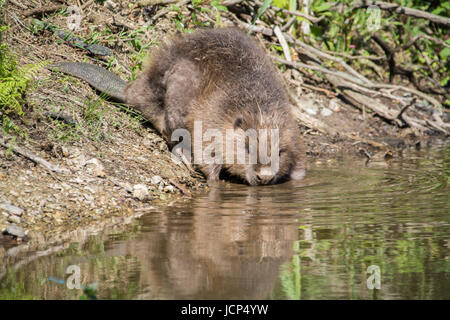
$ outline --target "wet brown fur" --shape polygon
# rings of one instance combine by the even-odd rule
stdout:
[[[263,177],[257,173],[261,165],[237,164],[224,164],[200,165],[199,169],[211,180],[217,180],[223,171],[251,185],[276,183],[283,180],[303,178],[305,170],[304,148],[298,127],[290,111],[287,93],[278,71],[265,53],[263,48],[243,32],[233,28],[201,30],[189,35],[174,39],[170,44],[162,46],[151,58],[149,65],[136,80],[128,85],[124,90],[126,102],[140,111],[170,143],[171,133],[177,128],[187,128],[193,137],[193,121],[202,121],[204,131],[210,128],[222,130],[224,138],[226,129],[280,129],[280,166],[275,176]]]

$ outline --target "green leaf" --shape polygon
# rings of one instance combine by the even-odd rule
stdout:
[[[254,26],[256,22],[262,15],[267,9],[271,4],[272,2],[272,0],[264,0],[264,2],[262,6],[259,10],[257,15],[254,19],[252,23],[252,26]],[[251,30],[249,30],[249,35],[251,32]]]
[[[324,32],[322,27],[316,26],[312,25],[314,26],[311,26],[311,32],[313,36],[314,34],[314,37],[320,37],[322,36]]]
[[[215,0],[211,2],[211,5],[217,9],[217,10],[222,11],[228,11],[228,8],[227,7],[220,4],[218,0]]]
[[[419,26],[414,26],[412,30],[411,34],[413,37],[420,33],[420,29]]]
[[[289,0],[288,10],[289,9],[291,11],[296,11],[297,9],[297,1],[295,0]]]
[[[450,48],[446,47],[440,51],[440,55],[442,59],[446,60],[450,55]]]
[[[439,7],[437,8],[436,9],[432,11],[432,14],[438,15],[446,9],[442,7]]]
[[[329,3],[325,3],[321,5],[318,5],[320,6],[314,8],[314,11],[319,12],[328,10],[331,6],[331,4]]]
[[[289,1],[290,0],[273,0],[274,7],[275,6],[279,8],[287,8]]]
[[[220,5],[215,6],[216,9],[220,11],[228,11],[228,8],[226,6]]]
[[[441,80],[440,85],[444,87],[445,86],[446,86],[450,79],[450,76],[449,76],[445,77],[445,78]]]
[[[283,52],[283,50],[281,46],[277,45],[271,45],[271,48],[277,51]]]

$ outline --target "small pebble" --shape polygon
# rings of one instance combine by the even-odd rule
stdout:
[[[330,109],[326,108],[322,108],[321,113],[321,114],[323,117],[327,117],[331,115],[333,113]]]
[[[10,204],[2,203],[4,204],[0,204],[0,209],[4,209],[5,210],[10,214],[16,215],[18,216],[22,216],[24,210],[16,206]]]
[[[175,189],[173,186],[169,185],[170,186],[167,186],[163,189],[165,193],[166,192],[174,193]]]
[[[336,112],[340,111],[341,107],[339,101],[339,99],[335,98],[334,98],[329,101],[329,109],[330,109],[335,112]]]
[[[22,238],[26,235],[23,229],[15,224],[12,224],[8,226],[3,233],[9,235],[16,236],[14,237]]]
[[[20,223],[21,221],[21,220],[18,216],[12,215],[8,217],[7,220],[8,221],[12,223]]]
[[[148,197],[149,193],[147,186],[146,186],[142,184],[138,184],[133,186],[133,197],[134,197],[142,201]]]
[[[151,179],[151,183],[155,185],[158,185],[162,180],[162,178],[160,176],[156,175],[155,177],[154,175]]]

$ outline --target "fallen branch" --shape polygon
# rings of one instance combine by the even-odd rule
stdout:
[[[42,113],[44,116],[49,117],[56,120],[60,120],[66,122],[67,124],[76,125],[77,123],[78,122],[71,117],[60,112],[56,113],[57,112],[52,112],[46,111]]]
[[[292,59],[290,54],[289,47],[283,34],[281,30],[277,25],[274,29],[274,33],[277,37],[280,44],[283,50],[284,55],[287,61],[292,62]]]
[[[31,16],[41,15],[43,14],[50,13],[61,10],[66,8],[68,6],[62,5],[56,5],[52,6],[46,6],[28,10],[23,11],[23,15],[26,17]]]
[[[325,16],[318,18],[307,15],[297,11],[292,11],[285,9],[279,8],[275,6],[269,6],[266,8],[276,12],[280,12],[285,14],[288,15],[292,15],[296,17],[301,17],[306,19],[314,24],[319,22],[325,18]],[[221,4],[227,7],[234,6],[241,3],[245,1],[246,0],[228,0],[224,2]],[[257,5],[261,7],[264,4],[260,1],[248,1],[249,3],[253,2]]]
[[[167,14],[172,11],[174,10],[170,9],[162,9],[152,17],[149,21],[149,23],[153,23],[159,18]],[[176,5],[178,7],[185,5],[191,1],[189,0],[182,0],[184,1],[177,2]]]
[[[406,44],[402,46],[399,50],[404,50],[408,48],[414,44],[419,40],[422,39],[426,39],[431,41],[437,44],[450,48],[450,45],[443,41],[424,34],[422,34],[414,37]]]
[[[145,7],[153,5],[165,5],[175,3],[179,0],[140,0],[135,4],[139,7]]]
[[[403,117],[403,113],[410,107],[416,103],[417,99],[418,98],[413,98],[410,103],[407,104],[402,107],[397,116],[397,119],[399,119],[405,122],[406,122],[404,118]]]
[[[302,84],[298,84],[301,86],[308,89],[318,91],[324,93],[327,97],[331,98],[335,98],[338,94],[337,94],[334,92],[330,91],[326,89],[315,86],[309,85],[305,83],[300,83]]]
[[[447,134],[450,132],[440,124],[438,120],[434,121],[428,119],[424,121],[410,117],[405,114],[404,113],[409,106],[404,106],[400,111],[396,112],[378,100],[355,91],[352,87],[354,85],[337,78],[332,75],[326,75],[327,79],[337,88],[341,89],[344,96],[356,106],[364,111],[364,108],[368,108],[383,118],[393,122],[400,126],[404,123],[408,124],[413,129],[417,131],[423,132],[430,128],[433,130]]]
[[[282,26],[281,31],[285,32],[286,31],[293,25],[297,18],[294,16],[292,17],[291,17],[287,23],[283,25],[283,28]]]
[[[22,9],[27,10],[28,8],[28,7],[21,3],[16,1],[17,0],[9,0],[9,2],[10,2],[16,6],[20,7]]]
[[[410,88],[398,85],[383,84],[379,84],[375,83],[367,84],[362,83],[350,75],[346,73],[338,71],[332,71],[320,66],[314,65],[310,65],[297,62],[290,62],[285,60],[278,57],[271,57],[277,61],[290,66],[297,68],[305,68],[318,71],[328,75],[335,76],[340,78],[351,82],[360,87],[360,91],[365,91],[361,87],[372,89],[379,89],[386,88],[390,89],[399,90],[412,93],[417,95],[428,101],[434,105],[438,110],[442,109],[441,103],[432,97],[420,91]],[[342,80],[341,82],[337,81],[336,85],[340,86],[339,83],[342,85]],[[350,87],[350,85],[346,82],[346,86]]]
[[[352,84],[342,80],[337,77],[333,75],[327,75],[327,80],[335,87],[341,90],[344,96],[360,109],[362,109],[361,104],[364,108],[368,108],[372,110],[380,116],[387,120],[393,121],[397,121],[397,113],[393,112],[390,108],[385,106],[372,98],[358,92]],[[397,124],[401,124],[398,120]]]
[[[391,48],[387,43],[383,41],[379,35],[375,34],[370,37],[380,46],[385,53],[388,62],[389,70],[389,82],[392,82],[393,78],[396,74],[406,76],[417,88],[418,86],[413,73],[411,70],[407,70],[403,68],[396,65],[395,58],[395,53],[399,51],[399,48],[395,49]]]
[[[68,169],[63,169],[47,161],[32,153],[32,152],[18,146],[12,145],[7,143],[4,139],[0,138],[0,145],[8,149],[9,148],[14,152],[25,157],[34,162],[41,165],[48,170],[53,172],[60,173],[69,173]]]
[[[249,30],[249,31],[254,32],[260,33],[267,36],[273,36],[274,34],[272,29],[261,26],[252,25],[247,23],[243,22],[236,18],[237,20],[241,25],[242,26]]]
[[[299,68],[305,68],[321,72],[325,74],[333,75],[354,83],[361,84],[362,86],[361,82],[356,79],[352,76],[346,73],[339,71],[333,71],[317,65],[310,65],[298,62],[290,62],[286,60],[280,58],[276,56],[271,56],[272,58],[273,59],[279,62],[292,67]]]
[[[432,97],[418,90],[398,85],[382,84],[372,84],[370,88],[377,89],[385,88],[389,89],[400,90],[414,94],[421,97],[426,100],[433,104],[437,109],[437,110],[441,111],[442,109],[442,104],[438,101]]]
[[[347,59],[352,60],[358,59],[377,60],[381,60],[386,58],[383,56],[371,56],[359,55],[355,56],[349,55],[345,53],[341,52],[325,51],[324,52],[328,54],[341,56]]]
[[[341,58],[335,57],[326,53],[307,44],[297,39],[296,39],[290,35],[285,35],[288,40],[301,47],[304,51],[311,52],[322,58],[333,61],[338,63],[347,70],[347,72],[360,80],[359,82],[369,85],[373,83],[368,79],[363,76],[351,67]]]
[[[227,6],[233,6],[241,3],[247,0],[227,0],[222,3],[222,5]]]
[[[186,188],[180,184],[175,181],[174,179],[166,178],[169,182],[169,183],[173,185],[177,188],[183,193],[188,195],[189,193],[190,195],[190,191]]]
[[[421,10],[405,7],[395,3],[391,3],[379,1],[372,1],[367,0],[363,1],[358,1],[352,4],[353,8],[352,9],[368,8],[370,6],[376,6],[383,10],[391,11],[413,17],[418,18],[422,18],[447,27],[450,27],[450,19],[445,17],[426,12]]]
[[[272,37],[274,34],[273,30],[269,28],[261,26],[257,26],[253,25],[243,22],[237,18],[234,14],[231,13],[231,14],[239,25],[240,26],[250,31],[260,33],[264,35]],[[314,54],[305,50],[303,53],[306,56],[311,60],[316,62],[320,62]],[[286,33],[283,33],[284,36],[287,42],[292,43],[293,43],[292,37]]]
[[[359,136],[357,136],[353,134],[343,133],[339,133],[349,139],[364,143],[371,145],[378,148],[384,149],[388,149],[388,147],[384,144],[380,143],[370,139],[366,139]],[[371,157],[366,154],[370,160]]]
[[[112,25],[119,27],[122,27],[128,30],[135,30],[136,28],[136,27],[126,21],[127,20],[121,19],[120,15],[114,15],[112,18]]]
[[[82,5],[80,7],[81,11],[82,10],[94,3],[94,0],[90,0],[88,1]]]

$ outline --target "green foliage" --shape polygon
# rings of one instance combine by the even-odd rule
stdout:
[[[130,46],[130,51],[129,58],[134,62],[131,66],[131,77],[127,80],[134,80],[136,76],[142,69],[150,47],[157,42],[151,41],[146,41],[145,36],[148,31],[153,27],[151,26],[143,26],[134,30],[122,30],[115,34],[110,28],[103,28],[99,31],[91,31],[84,40],[88,44],[100,44],[100,41],[113,46],[120,40],[121,42],[126,43]],[[106,67],[109,70],[117,66],[116,57],[112,55],[107,62]]]
[[[83,291],[83,295],[80,296],[80,300],[97,300],[98,283],[93,283],[86,286],[84,284],[82,289]]]
[[[9,47],[1,41],[3,34],[9,28],[6,26],[0,26],[0,105],[1,127],[4,133],[12,131],[22,132],[12,119],[11,116],[22,116],[24,112],[22,107],[25,103],[23,97],[25,92],[28,87],[29,82],[39,69],[40,69],[48,62],[42,62],[38,64],[29,64],[19,68],[17,61],[11,53]]]
[[[50,30],[48,31],[53,31],[57,28],[55,26],[51,24],[37,19],[33,19],[29,25],[30,26],[28,26],[32,33],[38,35],[36,34],[41,34],[45,31]]]
[[[221,12],[228,11],[227,7],[222,5],[219,0],[214,0],[206,5],[203,0],[192,0],[192,9],[188,15],[182,14],[180,8],[175,5],[172,6],[172,10],[179,13],[173,20],[177,29],[182,32],[190,33],[194,30],[188,27],[191,23],[195,26],[200,27],[211,27],[211,21],[202,21],[199,16],[203,13],[215,12],[216,23],[217,27],[222,27],[221,16]]]
[[[414,70],[417,79],[426,79],[431,87],[440,82],[441,86],[449,86],[450,49],[439,43],[446,40],[446,45],[450,44],[449,34],[447,29],[424,19],[410,17],[397,13],[384,10],[370,8],[352,9],[353,0],[345,0],[338,3],[345,5],[344,9],[331,8],[331,2],[324,0],[311,1],[310,12],[316,17],[326,16],[319,23],[311,27],[311,33],[308,37],[309,41],[325,50],[352,55],[379,55],[379,51],[374,50],[377,46],[370,39],[372,35],[379,35],[391,48],[396,49],[406,45],[415,37],[423,35],[424,37],[419,39],[412,45],[396,52],[396,64],[404,68]],[[429,2],[413,0],[393,1],[404,6],[448,17],[450,13],[450,5],[447,1],[435,2]],[[358,67],[359,60],[352,60],[354,64]],[[437,40],[435,41],[430,40],[430,35]]]
[[[147,56],[149,47],[155,44],[154,40],[149,42],[143,40],[143,38],[150,27],[151,26],[145,26],[135,30],[133,30],[123,34],[123,37],[128,39],[129,42],[134,50],[134,52],[130,54],[130,57],[134,63],[131,68],[132,76],[132,80],[134,80],[137,74],[141,71],[143,67],[143,63]]]
[[[222,25],[220,17],[220,12],[223,11],[228,11],[227,7],[220,5],[219,1],[217,0],[213,0],[211,3],[211,7],[212,5],[215,9],[216,13],[216,23],[220,28]]]
[[[263,4],[259,10],[252,23],[252,26],[255,25],[256,22],[263,14],[272,3],[272,0],[264,0]],[[250,29],[249,34],[251,33],[251,30]]]
[[[286,263],[282,265],[280,274],[281,290],[283,295],[290,300],[301,300],[301,270],[300,272],[301,265],[301,261],[300,255],[294,254],[292,258],[292,263]],[[294,251],[298,253],[299,251],[300,245],[297,240],[294,244]]]

